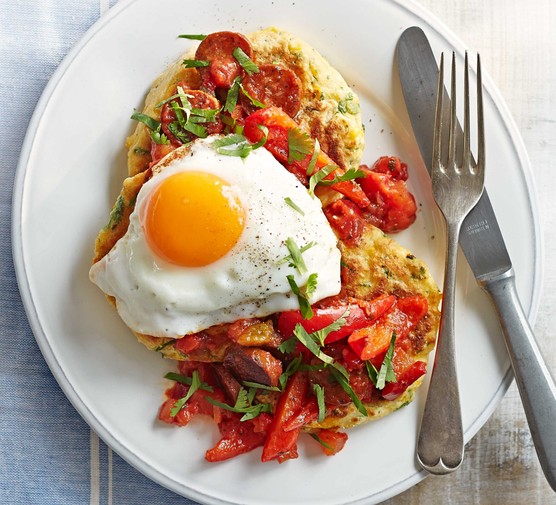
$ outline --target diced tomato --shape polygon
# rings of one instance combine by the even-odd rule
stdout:
[[[222,436],[218,443],[213,448],[206,451],[205,457],[207,461],[212,462],[223,461],[252,450],[263,445],[266,438],[266,431],[271,422],[271,416],[263,413],[253,420],[240,421],[240,417],[236,415],[223,418],[219,426]]]
[[[176,350],[185,354],[188,354],[199,347],[202,343],[204,339],[202,332],[201,333],[197,333],[186,335],[176,341],[175,346]]]
[[[150,166],[153,166],[165,156],[174,150],[176,147],[170,144],[157,144],[151,141],[151,162]]]
[[[421,318],[425,315],[429,305],[424,297],[418,296],[412,296],[398,299],[397,303],[387,312],[372,325],[353,332],[348,339],[349,344],[357,355],[363,360],[371,359],[383,353],[388,349],[393,333],[395,333],[398,340],[402,340],[417,324]]]
[[[307,171],[313,152],[309,153],[301,160],[288,161],[289,148],[288,143],[288,131],[293,128],[299,129],[299,125],[281,109],[276,107],[268,107],[254,112],[245,119],[244,134],[251,142],[258,142],[265,136],[260,126],[265,126],[268,130],[265,148],[304,184],[308,186],[308,178]],[[341,193],[362,208],[366,207],[371,203],[361,188],[354,180],[334,184],[330,187]],[[321,150],[317,158],[315,169],[317,171],[328,165],[336,165],[325,152]],[[343,168],[339,167],[325,178],[330,180],[336,175],[344,174]]]
[[[318,419],[319,410],[316,398],[310,398],[307,403],[297,414],[293,416],[285,423],[284,427],[284,431],[291,431],[300,428],[309,423]]]
[[[365,222],[359,209],[354,203],[349,200],[344,199],[340,199],[324,207],[323,211],[332,228],[334,229],[341,240],[356,243],[360,238],[364,229]]]
[[[355,299],[353,300],[362,308],[370,322],[373,322],[384,314],[393,307],[397,300],[396,296],[392,295],[381,295],[371,300]]]
[[[379,173],[389,174],[393,179],[398,180],[406,181],[408,178],[408,169],[407,164],[403,163],[400,159],[394,156],[382,156],[375,162],[371,168],[372,171]]]
[[[387,400],[393,400],[399,397],[409,386],[426,373],[426,363],[422,361],[417,361],[400,373],[396,373],[397,382],[388,382],[382,391],[382,397]]]
[[[415,221],[417,209],[414,197],[408,190],[404,180],[396,179],[386,173],[380,173],[370,170],[363,165],[359,168],[365,173],[365,177],[357,179],[357,181],[370,201],[370,205],[366,208],[366,216],[371,223],[388,233],[400,231],[407,228]]]
[[[283,336],[287,338],[291,337],[297,324],[301,324],[305,330],[309,333],[319,330],[331,324],[340,318],[349,310],[349,314],[346,317],[346,323],[338,330],[331,332],[327,337],[325,341],[326,344],[339,340],[347,336],[357,329],[366,326],[369,322],[363,310],[359,305],[353,303],[321,308],[313,308],[313,317],[309,319],[304,319],[300,311],[294,310],[281,313],[278,320],[278,330]]]
[[[288,459],[294,459],[298,457],[297,448],[297,442],[301,428],[297,428],[290,431],[285,431],[284,427],[291,418],[304,406],[307,389],[307,379],[302,373],[298,372],[289,379],[285,390],[281,395],[277,403],[272,423],[269,428],[262,455],[262,461],[265,462],[277,459],[280,463]]]
[[[346,433],[333,430],[323,429],[315,433],[322,443],[320,445],[324,452],[327,456],[331,456],[339,452],[344,446],[349,436]]]

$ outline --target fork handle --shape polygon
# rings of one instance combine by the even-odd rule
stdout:
[[[541,466],[551,488],[556,491],[556,385],[544,361],[517,295],[513,270],[511,270],[494,279],[480,282],[481,287],[491,296],[500,321],[515,377],[533,440]]]
[[[447,221],[447,250],[445,267],[441,317],[434,365],[421,424],[417,446],[417,458],[422,467],[429,472],[438,475],[449,473],[457,469],[463,460],[464,447],[460,400],[456,370],[454,313],[455,315],[455,287],[459,232],[461,223]]]

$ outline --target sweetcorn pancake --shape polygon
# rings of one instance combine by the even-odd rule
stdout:
[[[438,329],[440,293],[425,264],[387,235],[410,226],[416,216],[416,202],[406,186],[408,167],[396,157],[382,157],[371,166],[361,164],[364,141],[358,99],[335,69],[314,49],[291,34],[271,27],[246,36],[233,32],[182,36],[201,41],[154,81],[142,111],[132,114],[138,125],[127,141],[129,173],[106,224],[97,237],[90,279],[100,287],[141,343],[175,362],[178,370],[167,375],[172,382],[158,416],[161,421],[182,426],[199,413],[213,417],[223,437],[205,456],[208,461],[221,461],[262,446],[262,461],[295,459],[299,434],[308,431],[329,455],[341,450],[348,436],[341,429],[379,418],[409,403],[421,382]]]

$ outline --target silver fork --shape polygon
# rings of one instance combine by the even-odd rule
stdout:
[[[451,74],[451,98],[449,135],[446,131],[443,119],[444,103],[444,55],[441,56],[436,109],[431,177],[434,198],[445,218],[447,231],[447,245],[442,304],[442,309],[435,361],[419,435],[417,449],[417,458],[422,467],[433,474],[446,474],[458,468],[463,459],[464,448],[460,401],[457,381],[455,351],[455,293],[456,267],[460,229],[464,219],[480,198],[484,184],[484,127],[480,59],[477,55],[477,119],[478,155],[476,164],[471,154],[470,143],[469,70],[467,53],[465,57],[464,100],[464,127],[463,144],[459,150],[457,145],[456,88],[456,74],[455,55],[453,52]],[[445,144],[447,136],[448,140],[447,150]],[[447,151],[447,161],[443,154]]]

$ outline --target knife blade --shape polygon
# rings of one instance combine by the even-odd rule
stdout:
[[[514,270],[489,198],[486,189],[479,202],[464,221],[460,238],[460,245],[479,284],[490,296],[501,325],[504,338],[538,457],[548,482],[556,491],[556,385],[544,361],[517,295]],[[427,170],[431,171],[433,138],[438,77],[438,67],[431,47],[423,29],[411,26],[402,33],[397,46],[397,63],[403,94],[415,137]],[[449,115],[449,99],[444,88],[445,115]],[[458,125],[460,138],[463,133]]]

